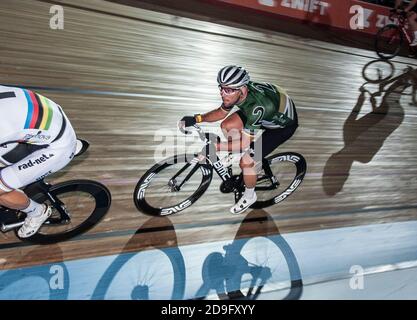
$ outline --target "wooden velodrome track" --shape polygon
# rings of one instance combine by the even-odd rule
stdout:
[[[99,0],[44,1],[24,0],[2,0],[0,4],[0,84],[43,88],[37,91],[62,105],[78,135],[90,141],[91,147],[87,155],[77,160],[52,178],[54,182],[77,178],[95,179],[108,186],[114,200],[106,219],[81,238],[51,246],[36,246],[20,242],[12,233],[0,235],[0,270],[50,262],[120,253],[134,232],[151,218],[136,210],[132,200],[132,193],[139,178],[154,162],[155,143],[153,131],[163,128],[175,131],[177,121],[184,115],[207,111],[218,106],[220,100],[216,84],[216,73],[221,66],[232,63],[246,66],[254,80],[275,82],[287,89],[298,107],[300,126],[294,137],[280,149],[302,153],[308,161],[308,172],[302,185],[293,195],[280,204],[264,210],[273,218],[281,233],[410,220],[417,218],[417,108],[412,102],[406,76],[387,85],[376,101],[377,110],[372,113],[369,95],[358,90],[367,82],[362,75],[365,65],[376,59],[375,53],[276,33],[265,33],[234,28],[132,8]],[[232,195],[220,195],[217,178],[202,199],[181,214],[168,217],[176,232],[178,245],[207,242],[222,239],[233,239],[245,216],[232,216],[228,210],[232,203]],[[64,30],[52,30],[49,26],[49,7],[54,3],[64,4],[65,21]],[[167,246],[172,245],[164,236],[164,231],[147,232],[143,245]],[[416,69],[416,60],[399,57],[393,64],[397,76],[409,65]],[[365,88],[372,92],[378,92],[378,86],[366,83]],[[254,222],[252,232],[256,235],[257,226]],[[158,222],[163,225],[167,219]]]

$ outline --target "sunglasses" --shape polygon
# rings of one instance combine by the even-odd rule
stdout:
[[[229,95],[234,93],[235,92],[241,90],[239,89],[235,89],[231,88],[223,87],[219,85],[218,88],[219,86],[220,93],[224,92],[224,94]]]

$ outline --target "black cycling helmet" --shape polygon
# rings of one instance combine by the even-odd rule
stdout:
[[[218,72],[217,81],[220,86],[228,87],[236,89],[241,87],[245,85],[250,81],[250,77],[248,72],[243,68],[239,66],[234,65],[230,65],[224,67]]]

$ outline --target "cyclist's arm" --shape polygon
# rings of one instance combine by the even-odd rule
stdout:
[[[396,0],[395,3],[395,9],[398,9],[402,4],[403,0]]]
[[[409,11],[417,4],[417,0],[411,0],[409,4],[404,10],[408,12]]]
[[[250,146],[251,142],[255,139],[252,135],[247,134],[243,130],[241,136],[240,140],[234,140],[226,142],[222,142],[218,143],[216,147],[217,151],[225,151],[237,153],[246,151]]]
[[[251,141],[255,140],[253,136],[245,132],[243,123],[240,117],[235,113],[227,119],[231,122],[229,126],[241,132],[240,139],[226,142],[221,142],[216,145],[217,152],[218,151],[241,152],[247,149],[250,145]]]
[[[202,114],[199,122],[215,122],[223,119],[229,114],[230,110],[228,110],[224,109],[222,106],[205,114]]]

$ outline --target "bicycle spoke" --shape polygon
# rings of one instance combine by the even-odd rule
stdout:
[[[148,204],[154,207],[161,207],[174,206],[192,195],[202,182],[202,173],[198,164],[181,163],[172,165],[157,173],[149,185],[146,190],[146,197]]]

